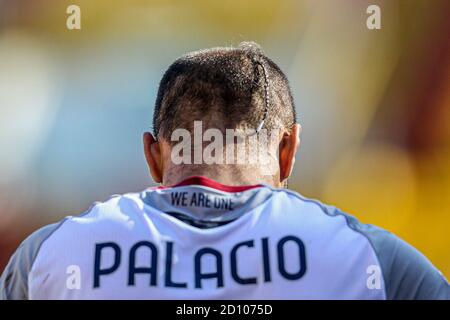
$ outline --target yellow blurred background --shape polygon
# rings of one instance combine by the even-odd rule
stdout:
[[[281,66],[291,82],[299,120],[303,127],[301,149],[290,187],[303,194],[337,206],[367,223],[376,224],[393,232],[419,249],[449,278],[450,270],[450,2],[446,0],[345,0],[172,1],[40,0],[16,1],[0,1],[0,271],[20,241],[36,228],[66,216],[81,213],[94,201],[107,199],[108,195],[144,189],[152,184],[147,172],[141,146],[141,133],[150,128],[157,86],[163,72],[172,61],[185,52],[207,47],[236,45],[243,40],[258,41],[269,56]],[[381,30],[368,30],[366,8],[374,3],[381,8]],[[67,6],[77,4],[81,10],[81,30],[67,30]]]

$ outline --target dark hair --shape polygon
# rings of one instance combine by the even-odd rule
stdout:
[[[165,73],[160,83],[155,105],[153,120],[153,126],[155,137],[162,137],[169,141],[173,131],[179,127],[193,131],[193,121],[202,120],[205,126],[218,129],[255,128],[264,120],[265,129],[285,128],[289,130],[296,121],[295,107],[287,78],[277,65],[263,53],[260,47],[255,42],[243,42],[236,48],[214,48],[188,53],[176,60]]]

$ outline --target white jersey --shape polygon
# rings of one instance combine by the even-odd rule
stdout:
[[[449,284],[425,257],[401,240],[384,230],[360,223],[354,218],[338,210],[284,189],[277,189],[264,185],[233,187],[223,185],[203,177],[192,177],[173,187],[148,189],[141,193],[132,193],[114,197],[103,203],[97,203],[81,216],[68,217],[59,223],[42,228],[29,237],[19,248],[2,275],[0,285],[0,297],[8,299],[414,299],[449,299]]]

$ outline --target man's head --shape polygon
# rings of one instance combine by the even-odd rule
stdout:
[[[215,48],[188,53],[175,61],[166,72],[161,80],[155,106],[153,121],[154,137],[149,133],[144,134],[145,154],[154,180],[167,185],[192,175],[203,175],[230,184],[267,182],[276,186],[282,186],[291,172],[299,140],[300,127],[296,122],[295,108],[287,78],[276,64],[266,56],[256,43],[242,43],[236,48]],[[276,143],[269,147],[267,154],[269,161],[263,164],[253,163],[249,165],[245,163],[191,163],[175,164],[173,160],[173,150],[178,140],[174,141],[174,133],[178,130],[194,134],[196,121],[201,121],[202,130],[214,129],[224,135],[231,129],[242,133],[243,139],[233,139],[232,145],[247,141],[245,137],[261,135],[260,128],[270,133],[277,132]],[[269,177],[258,170],[268,165],[277,167]],[[189,150],[197,148],[205,148],[205,142],[189,144]],[[223,137],[224,148],[229,147],[230,141]],[[252,180],[244,179],[251,174]],[[217,148],[212,154],[220,152]],[[218,140],[210,137],[209,141]]]

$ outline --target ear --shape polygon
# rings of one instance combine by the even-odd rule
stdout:
[[[301,128],[300,124],[294,124],[292,128],[290,133],[285,132],[280,142],[279,147],[279,156],[280,178],[281,185],[291,175],[295,162],[295,156],[299,147],[300,143],[300,136]]]
[[[153,179],[156,183],[162,183],[162,162],[160,146],[157,140],[153,136],[150,132],[145,132],[143,136],[144,150],[145,155],[146,159],[151,175]]]

